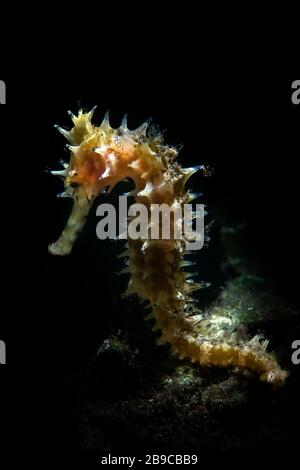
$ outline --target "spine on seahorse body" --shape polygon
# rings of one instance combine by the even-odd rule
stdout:
[[[65,190],[63,195],[74,199],[73,211],[62,234],[55,244],[49,245],[49,251],[56,255],[64,255],[69,253],[78,234],[83,227],[94,198],[106,189],[109,194],[117,183],[128,177],[132,179],[136,188],[132,193],[136,202],[144,204],[149,210],[148,231],[152,229],[150,215],[152,204],[165,204],[172,210],[181,209],[197,196],[186,190],[187,179],[201,167],[183,169],[176,161],[178,150],[165,144],[161,134],[157,132],[151,136],[147,133],[148,121],[135,130],[128,130],[126,116],[118,129],[111,128],[107,114],[99,128],[91,123],[93,111],[86,113],[80,112],[78,116],[72,116],[74,127],[69,131],[59,128],[60,132],[70,141],[71,160],[62,171],[52,173],[64,178]],[[128,238],[126,250],[119,256],[126,259],[127,266],[120,273],[129,273],[130,277],[126,295],[137,294],[139,298],[150,302],[151,312],[146,318],[156,320],[152,330],[160,330],[161,335],[158,339],[158,344],[170,343],[173,352],[181,358],[187,358],[204,366],[212,365],[232,368],[241,373],[252,373],[258,375],[261,380],[271,383],[274,387],[282,385],[288,374],[280,368],[274,357],[266,352],[267,343],[256,336],[249,342],[245,341],[237,343],[233,335],[225,340],[217,326],[217,319],[200,314],[191,295],[192,292],[203,287],[203,283],[195,283],[192,278],[193,274],[182,270],[193,264],[184,258],[187,253],[186,246],[186,239],[177,239],[174,235],[174,218],[170,222],[170,234],[166,239],[161,236],[160,225],[158,239],[154,239],[149,236],[135,240]]]

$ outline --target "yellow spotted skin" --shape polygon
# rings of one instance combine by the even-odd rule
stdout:
[[[176,161],[178,151],[173,147],[166,145],[161,134],[157,132],[150,137],[147,132],[148,122],[134,130],[128,130],[126,116],[118,129],[111,128],[107,114],[99,127],[92,124],[93,110],[87,113],[80,111],[77,117],[71,114],[73,125],[70,131],[57,127],[69,142],[70,160],[63,170],[51,172],[64,180],[65,190],[61,197],[72,197],[74,202],[72,211],[66,226],[58,240],[49,246],[50,253],[57,255],[65,255],[69,254],[76,239],[83,227],[94,199],[106,189],[109,194],[117,183],[129,177],[135,183],[135,189],[132,193],[136,202],[145,204],[149,209],[151,204],[167,204],[171,209],[182,208],[183,204],[189,203],[194,197],[186,188],[186,183],[190,176],[200,169],[205,173],[205,167],[183,168]],[[126,259],[126,266],[122,272],[130,275],[128,286],[125,295],[137,294],[140,299],[148,301],[152,312],[145,318],[156,322],[152,329],[160,332],[157,344],[170,344],[172,352],[182,359],[188,359],[205,367],[213,366],[228,367],[240,374],[258,376],[260,380],[272,384],[275,388],[283,385],[288,374],[282,370],[273,355],[266,352],[267,342],[256,336],[250,341],[237,341],[234,336],[223,338],[219,326],[212,330],[213,318],[205,318],[202,322],[192,297],[192,292],[203,287],[191,280],[192,274],[183,270],[190,262],[185,260],[186,250],[186,240],[175,238],[171,220],[170,236],[166,239],[129,239],[125,251],[119,257]]]

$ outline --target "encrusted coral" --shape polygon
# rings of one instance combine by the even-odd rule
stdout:
[[[275,387],[282,386],[287,376],[287,372],[282,370],[272,355],[266,352],[268,342],[256,335],[250,342],[237,337],[229,318],[200,315],[191,296],[192,292],[203,287],[202,283],[195,283],[191,278],[193,274],[182,269],[193,264],[183,258],[187,254],[185,238],[179,240],[174,237],[174,230],[170,230],[170,236],[166,239],[128,239],[126,250],[121,256],[127,259],[127,266],[122,272],[131,274],[126,294],[137,294],[139,298],[150,302],[151,312],[145,319],[155,319],[153,330],[160,330],[161,334],[157,341],[160,344],[169,343],[173,352],[178,355],[180,359],[187,358],[204,366],[215,366],[230,367],[243,374],[255,374],[263,381],[269,382]],[[71,156],[70,161],[63,170],[51,172],[64,179],[65,190],[60,197],[71,197],[74,201],[73,209],[65,228],[57,241],[49,246],[50,253],[57,255],[65,255],[71,252],[73,244],[84,225],[94,198],[106,189],[109,194],[116,184],[128,177],[132,179],[136,188],[131,194],[135,197],[135,201],[143,204],[148,208],[153,204],[166,204],[172,209],[183,206],[197,197],[184,188],[190,176],[200,169],[205,171],[205,167],[182,168],[176,161],[178,150],[164,143],[162,135],[158,132],[151,136],[147,133],[148,121],[133,131],[128,129],[126,115],[118,129],[111,128],[107,114],[99,127],[92,124],[93,109],[90,113],[79,112],[78,116],[71,115],[74,126],[70,131],[58,127],[59,131],[68,139]],[[228,326],[225,336],[224,324]]]

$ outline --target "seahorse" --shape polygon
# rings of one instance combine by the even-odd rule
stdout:
[[[167,204],[170,209],[192,202],[197,195],[186,189],[187,180],[198,170],[206,171],[204,166],[184,168],[177,161],[179,150],[175,147],[166,144],[161,131],[150,132],[149,121],[144,122],[141,126],[133,130],[128,129],[126,114],[118,129],[111,127],[108,112],[99,126],[92,124],[94,109],[89,112],[79,111],[77,116],[69,112],[74,126],[69,130],[56,126],[58,130],[69,142],[70,159],[62,170],[50,172],[64,180],[64,191],[60,196],[73,198],[73,209],[64,229],[57,241],[49,246],[49,252],[54,255],[68,255],[71,251],[76,238],[83,228],[90,209],[96,197],[105,191],[109,194],[118,183],[129,177],[134,183],[135,187],[131,194],[137,203],[143,204],[148,208],[153,204]],[[131,275],[125,295],[135,294],[143,301],[147,301],[151,311],[144,319],[155,321],[153,330],[161,332],[157,340],[157,345],[170,344],[171,352],[181,359],[187,359],[204,367],[214,366],[227,367],[240,374],[256,376],[262,381],[270,383],[274,388],[284,385],[288,373],[280,367],[273,354],[267,352],[268,341],[257,335],[250,340],[237,338],[237,334],[224,335],[218,324],[218,317],[200,314],[192,294],[203,285],[192,280],[193,274],[183,269],[192,263],[185,259],[187,239],[176,239],[171,233],[168,239],[128,238],[126,248],[120,257],[126,259],[126,267],[122,272]]]

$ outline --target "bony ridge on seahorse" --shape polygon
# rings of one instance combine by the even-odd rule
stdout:
[[[133,180],[135,187],[133,194],[136,202],[144,203],[148,208],[151,204],[167,204],[171,208],[176,205],[182,206],[198,196],[185,189],[187,179],[201,167],[183,168],[176,161],[178,150],[165,144],[162,136],[158,131],[150,137],[147,131],[149,121],[134,130],[128,130],[126,114],[118,130],[111,127],[107,113],[99,127],[92,124],[93,110],[86,113],[80,111],[77,117],[70,112],[73,123],[71,131],[57,126],[58,130],[67,138],[71,155],[69,163],[64,165],[64,170],[50,172],[64,179],[65,191],[59,196],[73,198],[73,210],[59,239],[49,246],[49,252],[55,255],[66,255],[71,252],[73,244],[84,225],[94,199],[106,189],[109,194],[116,184],[128,177]],[[182,268],[192,263],[184,260],[186,243],[171,236],[166,240],[134,240],[129,238],[126,250],[121,256],[127,259],[124,273],[129,273],[130,277],[126,295],[137,294],[139,298],[150,302],[151,312],[145,319],[155,319],[153,330],[160,330],[161,334],[157,340],[158,344],[169,343],[173,352],[181,359],[186,358],[203,366],[216,366],[229,367],[242,374],[254,375],[276,387],[283,385],[288,373],[281,369],[274,356],[266,352],[268,342],[256,336],[250,341],[237,341],[235,334],[223,336],[216,327],[217,319],[209,316],[201,320],[194,303],[191,293],[203,286],[191,280],[192,273],[184,272]]]

